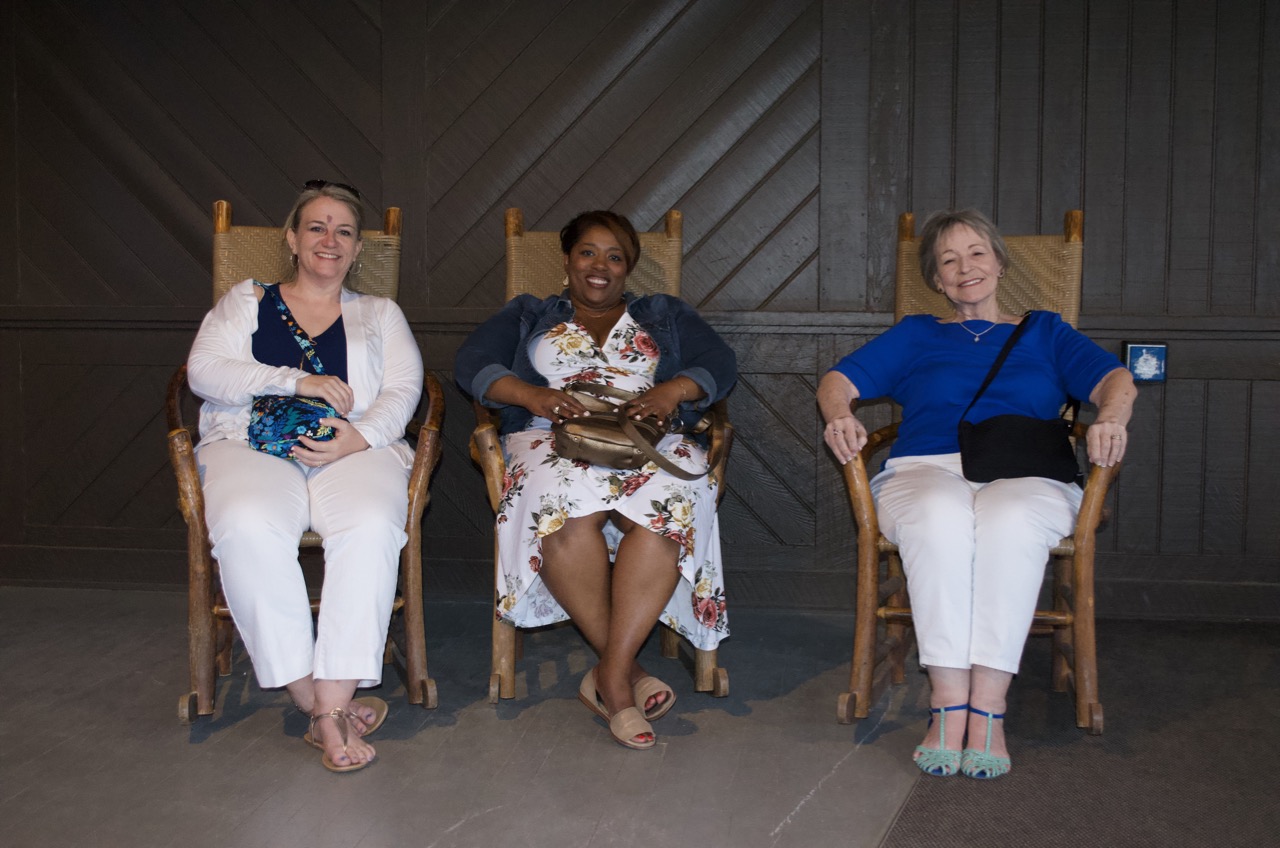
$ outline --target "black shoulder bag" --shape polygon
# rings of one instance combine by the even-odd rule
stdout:
[[[1066,483],[1082,484],[1082,477],[1077,458],[1069,438],[1080,403],[1072,398],[1068,406],[1072,413],[1071,422],[1062,417],[1048,420],[1014,414],[998,415],[976,423],[963,420],[991,383],[1029,323],[1029,312],[1015,329],[1002,349],[979,390],[960,418],[958,434],[964,476],[968,481],[984,483],[1004,478],[1043,477]]]

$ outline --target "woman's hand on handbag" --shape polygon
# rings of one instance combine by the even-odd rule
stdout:
[[[865,445],[868,439],[868,434],[863,424],[852,413],[834,418],[824,428],[824,440],[842,466],[848,463]]]
[[[298,396],[318,398],[327,402],[342,416],[349,415],[354,405],[354,393],[350,386],[336,376],[311,374],[297,380],[294,393]]]
[[[575,417],[589,413],[584,406],[565,391],[531,384],[513,375],[506,375],[497,380],[486,390],[484,401],[522,407],[535,416],[544,418],[554,423],[563,419]]]
[[[319,467],[336,461],[347,455],[370,448],[366,439],[354,425],[345,419],[331,418],[321,418],[320,423],[334,428],[334,437],[324,441],[318,441],[302,435],[298,438],[299,445],[292,449],[291,454],[299,463],[311,467]]]
[[[625,403],[626,415],[638,420],[648,417],[654,417],[660,420],[666,420],[675,414],[685,394],[680,377],[654,386],[633,399]]]
[[[1086,431],[1086,442],[1089,461],[1097,466],[1109,467],[1118,464],[1123,458],[1127,447],[1128,437],[1126,428],[1117,421],[1098,421],[1094,422]]]
[[[590,411],[571,395],[565,391],[543,387],[531,387],[533,393],[531,397],[524,405],[533,414],[547,419],[553,423],[564,419],[590,415]]]

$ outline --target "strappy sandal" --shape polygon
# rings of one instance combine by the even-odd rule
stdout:
[[[1005,714],[994,714],[970,706],[969,712],[986,717],[986,740],[983,752],[972,748],[965,748],[961,758],[960,769],[966,776],[977,779],[993,779],[1011,772],[1011,758],[998,756],[990,754],[992,727],[994,720],[1003,720]]]
[[[371,709],[375,712],[374,719],[370,722],[364,722],[366,726],[365,731],[360,734],[361,738],[367,738],[380,728],[388,717],[389,707],[386,701],[376,696],[365,696],[352,699],[352,703]],[[360,721],[364,721],[356,717]]]
[[[662,717],[671,709],[676,699],[674,691],[666,684],[655,677],[645,676],[633,684],[633,693],[636,706],[642,710],[644,718],[648,721],[654,721]],[[652,710],[644,711],[643,707],[653,696],[666,692],[667,698],[655,706]]]
[[[946,777],[954,775],[961,766],[961,752],[939,748],[930,748],[919,744],[914,750],[920,755],[913,761],[925,773],[933,776]],[[968,703],[950,706],[929,709],[930,714],[929,727],[933,725],[933,715],[939,716],[940,731],[939,736],[941,746],[946,744],[946,713],[969,708]]]
[[[594,668],[584,676],[577,697],[586,707],[609,724],[610,733],[619,744],[635,750],[644,750],[654,747],[656,740],[652,728],[639,709],[633,706],[625,708],[610,716],[602,701],[595,686]],[[647,734],[651,737],[645,742],[636,742],[634,737]]]
[[[348,723],[351,717],[349,713],[341,708],[336,708],[332,711],[311,717],[309,730],[304,738],[308,744],[314,747],[323,747],[314,736],[315,723],[322,718],[332,718],[341,735],[343,752],[347,752],[348,732]],[[336,773],[344,773],[363,769],[372,763],[373,759],[363,762],[350,762],[345,765],[339,765],[333,761],[326,749],[322,755],[322,763],[326,769]]]
[[[373,721],[367,724],[364,733],[358,734],[361,738],[366,738],[380,728],[387,718],[389,707],[384,700],[375,696],[367,696],[360,698],[352,699],[352,703],[367,707],[374,710],[375,716]],[[303,740],[309,745],[319,750],[324,750],[324,744],[315,738],[309,730],[304,735]],[[351,712],[346,712],[349,721],[353,720],[364,722]]]

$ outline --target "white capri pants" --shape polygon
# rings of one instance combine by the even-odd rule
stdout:
[[[399,553],[406,541],[407,485],[413,456],[404,443],[352,454],[316,469],[253,450],[242,440],[222,440],[199,447],[197,453],[213,555],[218,561],[224,591],[234,622],[249,652],[260,686],[277,688],[312,674],[316,680],[358,680],[358,686],[375,686],[381,682],[383,653],[397,581]],[[308,527],[323,536],[325,567],[319,614],[314,637],[309,597],[299,562],[297,543]]]
[[[1073,530],[1083,493],[1078,486],[1043,478],[1003,479],[984,484],[969,482],[963,477],[960,454],[892,458],[870,484],[882,533],[899,548],[907,578],[921,665],[966,669],[976,664],[1016,674],[1044,578],[1049,549]]]

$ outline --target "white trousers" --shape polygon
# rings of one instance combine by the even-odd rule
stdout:
[[[871,483],[882,533],[899,547],[908,584],[920,659],[922,665],[965,669],[977,664],[1016,674],[1044,578],[1049,549],[1073,530],[1082,497],[1080,487],[1043,478],[1003,479],[984,484],[969,482],[963,477],[959,453],[891,459]]]
[[[413,456],[403,443],[352,454],[316,470],[253,450],[244,441],[224,440],[202,446],[197,453],[213,555],[218,561],[223,588],[234,622],[248,650],[261,687],[276,688],[312,674],[318,680],[359,680],[358,686],[375,686],[381,681],[383,652],[396,586],[400,551],[406,542],[407,484]],[[309,527],[323,537],[325,567],[319,616],[313,633],[309,598],[298,558],[298,540]]]

